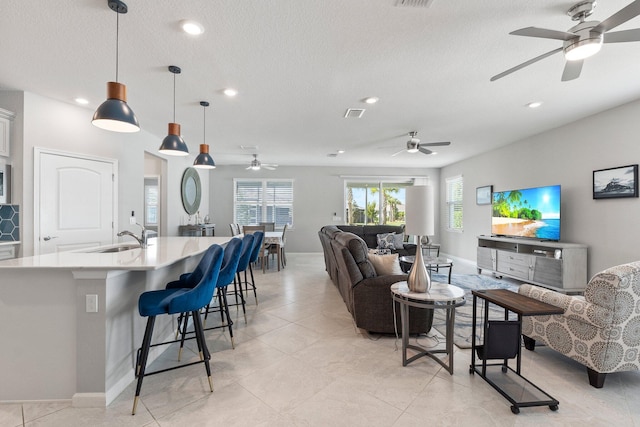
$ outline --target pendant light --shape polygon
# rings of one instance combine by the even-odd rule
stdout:
[[[195,168],[206,169],[213,169],[216,167],[213,158],[209,154],[209,146],[206,142],[206,109],[210,104],[206,101],[201,101],[200,104],[203,108],[203,144],[200,144],[200,154],[196,158],[193,164]]]
[[[128,9],[126,4],[119,0],[108,0],[108,5],[117,15],[116,48],[116,82],[107,82],[107,100],[101,104],[95,112],[92,120],[92,124],[100,128],[112,131],[129,133],[139,131],[140,127],[137,118],[126,102],[126,86],[118,81],[118,60],[119,30],[119,15],[127,13]]]
[[[176,105],[175,96],[175,88],[176,74],[181,74],[181,69],[177,66],[168,66],[168,70],[174,75],[174,87],[173,94],[174,98],[173,105],[173,123],[168,123],[168,134],[164,139],[158,151],[163,154],[175,156],[185,156],[189,154],[187,145],[180,134],[180,124],[175,123],[175,103]]]

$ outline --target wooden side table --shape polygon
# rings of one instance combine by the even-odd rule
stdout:
[[[193,225],[179,225],[179,236],[215,236],[215,224],[197,224]]]
[[[520,374],[521,368],[521,348],[520,341],[522,333],[522,316],[563,314],[563,309],[523,295],[504,289],[472,290],[473,300],[473,327],[471,364],[469,370],[471,374],[477,373],[504,397],[512,403],[511,410],[514,414],[519,414],[520,407],[543,406],[548,405],[551,410],[557,410],[559,402]],[[476,341],[476,325],[477,299],[485,300],[483,328],[483,337],[484,343],[480,346]],[[488,306],[490,302],[504,308],[504,320],[496,321],[490,320]],[[508,359],[516,358],[517,367],[515,371],[508,366]],[[517,313],[518,320],[509,320],[509,312]],[[487,363],[488,359],[501,360],[501,363]],[[476,365],[476,352],[482,362]]]

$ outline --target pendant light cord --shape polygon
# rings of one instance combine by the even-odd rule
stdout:
[[[119,60],[119,17],[120,13],[116,11],[117,20],[116,41],[116,77],[115,81],[118,82],[118,78]]]
[[[174,79],[173,98],[173,123],[176,123],[176,113],[175,115],[176,108],[176,73],[174,73]]]
[[[206,144],[206,106],[203,106],[203,144]]]

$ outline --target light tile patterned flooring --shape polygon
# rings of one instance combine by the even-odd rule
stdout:
[[[512,415],[509,403],[478,376],[469,374],[470,350],[455,349],[455,375],[450,375],[434,361],[424,357],[403,368],[398,343],[393,337],[370,336],[356,328],[339,294],[325,272],[322,254],[288,254],[288,266],[279,273],[273,269],[256,275],[259,306],[250,297],[246,325],[240,314],[235,322],[236,348],[232,350],[227,334],[217,330],[208,333],[208,345],[211,350],[215,392],[209,392],[204,367],[199,365],[145,378],[137,415],[130,414],[135,385],[131,384],[108,408],[72,408],[69,402],[0,404],[0,426],[226,426],[421,426],[428,425],[521,426],[531,425],[562,426],[640,426],[640,372],[609,375],[602,390],[590,387],[583,367],[544,347],[537,348],[535,352],[523,351],[522,373],[561,402],[556,413],[545,407],[523,408],[519,415]],[[172,363],[178,351],[171,347],[155,364]],[[462,267],[457,263],[456,272],[475,273],[473,266]],[[433,345],[435,338],[419,338],[422,345]]]

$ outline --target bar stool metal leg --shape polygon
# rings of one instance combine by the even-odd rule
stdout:
[[[136,369],[137,379],[137,383],[133,406],[132,415],[135,415],[145,371],[146,369],[146,365],[149,353],[152,335],[155,322],[155,316],[149,316],[146,327],[143,342]]]

